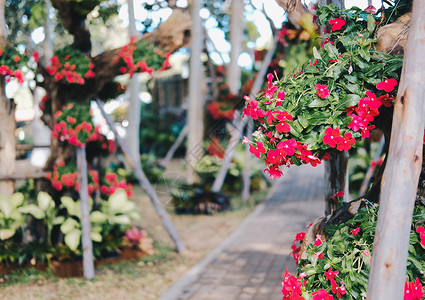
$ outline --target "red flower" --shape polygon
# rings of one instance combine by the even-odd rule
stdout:
[[[376,9],[373,5],[369,5],[364,11],[370,13],[370,14],[374,14],[376,13]]]
[[[342,197],[344,194],[344,192],[342,191],[340,192],[338,192],[332,195],[331,198],[338,197]]]
[[[295,238],[294,242],[301,241],[303,241],[305,237],[305,234],[307,233],[303,232],[299,232],[301,233],[297,233]]]
[[[329,295],[327,291],[323,289],[321,289],[317,291],[313,293],[312,292],[313,297],[312,300],[333,300],[333,296]]]
[[[255,120],[259,118],[263,118],[266,114],[264,111],[258,108],[258,101],[254,99],[250,99],[249,97],[245,96],[245,100],[249,100],[248,106],[243,109],[243,116],[246,115],[251,116],[251,118]]]
[[[283,161],[283,158],[279,150],[275,150],[269,149],[271,150],[267,151],[267,160],[268,160],[270,164],[279,165],[281,165]]]
[[[283,173],[282,172],[278,167],[274,166],[269,166],[268,168],[264,170],[265,173],[270,175],[271,180],[272,179],[276,178],[280,178],[281,177]]]
[[[376,86],[377,89],[380,90],[384,90],[385,92],[389,92],[393,91],[397,83],[396,79],[392,78],[388,79],[386,79],[382,82],[379,82]]]
[[[39,59],[39,54],[36,50],[33,54],[34,61],[37,63]]]
[[[290,132],[290,128],[289,124],[284,121],[281,121],[280,123],[276,125],[276,130],[280,133],[285,132],[283,133],[287,133]]]
[[[301,290],[302,282],[298,280],[295,276],[292,275],[286,270],[282,284],[282,291],[284,298],[291,299],[305,299],[299,295],[303,292]]]
[[[421,226],[419,226],[418,228],[417,226],[416,232],[420,233],[421,242],[420,242],[422,246],[424,246],[425,248],[425,228]]]
[[[335,148],[335,147],[343,142],[344,142],[344,138],[340,136],[339,128],[333,129],[329,127],[325,131],[325,135],[323,138],[323,142],[325,145],[329,145],[330,147]]]
[[[333,271],[332,273],[332,268],[331,266],[327,272],[325,272],[325,277],[331,282],[335,280],[335,279],[338,275],[339,271]]]
[[[355,144],[355,140],[356,139],[352,138],[352,134],[350,132],[346,132],[344,135],[344,141],[341,143],[337,145],[337,150],[343,151],[347,151],[351,149],[351,147]]]
[[[289,139],[289,140],[282,141],[278,143],[277,148],[280,152],[282,155],[287,156],[287,155],[290,156],[294,154],[297,146],[297,142],[293,139]]]
[[[317,88],[317,94],[320,98],[325,99],[329,94],[329,89],[326,88],[328,87],[327,85],[323,85],[317,84],[315,87],[316,90]]]
[[[351,231],[351,232],[353,236],[355,236],[359,233],[360,229],[361,228],[356,228]]]
[[[381,103],[383,105],[386,107],[391,107],[393,103],[394,97],[390,97],[389,94],[384,94],[386,95],[383,95],[377,98]]]
[[[249,151],[253,154],[258,158],[262,155],[260,154],[264,154],[266,151],[264,147],[262,142],[258,141],[257,142],[257,147],[253,147],[251,144],[250,147]]]
[[[333,19],[329,21],[329,24],[332,25],[332,31],[340,30],[345,24],[345,20],[338,18],[334,19]]]
[[[19,62],[20,61],[20,57],[18,55],[13,58],[13,59],[15,62]]]
[[[415,282],[405,282],[404,299],[407,300],[419,300],[423,297],[424,293],[422,291],[422,285],[419,280],[420,279],[416,278]]]

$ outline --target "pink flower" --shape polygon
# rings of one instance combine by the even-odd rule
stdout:
[[[365,256],[369,257],[370,255],[370,253],[368,251],[364,250],[362,250],[362,252]]]
[[[306,232],[305,234],[305,232],[299,232],[298,234],[297,232],[294,242],[301,241],[303,241],[305,237]]]
[[[422,291],[422,285],[419,280],[420,279],[416,278],[415,282],[405,282],[404,299],[407,300],[420,300],[423,296],[424,295]]]
[[[267,160],[268,160],[270,164],[279,165],[281,165],[283,161],[283,158],[279,150],[275,150],[269,149],[271,150],[267,151]]]
[[[280,150],[281,154],[285,156],[290,156],[294,154],[297,146],[297,142],[293,139],[289,139],[289,140],[282,141],[277,144],[277,149]]]
[[[270,175],[271,180],[272,179],[276,178],[280,178],[282,175],[283,174],[279,168],[275,166],[269,166],[268,168],[264,170],[265,173]]]
[[[392,78],[388,79],[386,79],[382,82],[379,82],[376,86],[377,89],[380,90],[384,90],[385,92],[389,92],[393,91],[397,83],[396,79]]]
[[[354,229],[351,231],[351,232],[353,236],[355,236],[359,233],[360,229],[359,227]]]
[[[302,286],[302,282],[298,280],[295,276],[292,275],[286,270],[282,284],[282,293],[284,297],[284,298],[291,299],[304,299],[300,294],[302,293],[301,286]]]
[[[244,137],[242,143],[242,144],[246,144],[249,143],[249,139],[246,137]]]
[[[370,14],[374,14],[376,13],[376,9],[373,5],[369,5],[364,11],[370,13]]]
[[[329,94],[329,90],[327,85],[323,85],[317,84],[315,87],[316,90],[317,88],[317,94],[320,98],[325,99]]]
[[[313,297],[312,300],[333,300],[333,296],[329,295],[327,291],[323,289],[321,289],[317,291],[313,293],[312,292]]]
[[[329,21],[329,24],[332,25],[332,31],[336,31],[341,29],[345,24],[345,20],[338,18],[334,19],[333,19]]]
[[[342,191],[340,192],[338,192],[332,195],[331,198],[338,197],[342,197],[344,194],[344,192]]]

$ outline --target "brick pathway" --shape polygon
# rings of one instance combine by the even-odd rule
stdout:
[[[305,226],[324,213],[323,186],[323,167],[315,168],[304,166],[302,167],[293,167],[286,172],[283,179],[275,183],[267,200],[254,211],[242,224],[234,234],[179,280],[160,300],[265,300],[282,299],[281,288],[282,275],[285,269],[295,272],[295,264],[291,256],[289,256],[291,246],[296,233],[305,230]]]

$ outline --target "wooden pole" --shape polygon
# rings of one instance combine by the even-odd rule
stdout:
[[[139,161],[135,159],[130,150],[128,146],[123,139],[119,135],[116,130],[113,121],[107,113],[105,112],[102,101],[100,99],[96,99],[96,102],[101,112],[110,128],[113,132],[115,136],[117,142],[120,147],[124,153],[127,160],[133,169],[141,187],[143,188],[150,199],[151,203],[159,217],[160,217],[164,227],[174,242],[179,253],[183,253],[187,250],[185,245],[180,238],[178,233],[170,218],[159,199],[153,187],[146,176],[142,169]]]
[[[179,134],[176,140],[170,148],[165,157],[165,158],[160,161],[159,164],[165,168],[166,168],[169,162],[172,158],[173,157],[175,152],[181,144],[188,133],[188,127],[189,126],[185,125]]]
[[[89,203],[88,184],[88,176],[86,156],[86,152],[85,145],[81,147],[77,147],[76,151],[77,163],[78,174],[79,192],[81,208],[81,218],[82,236],[83,258],[83,271],[85,279],[93,279],[95,274],[94,273],[94,265],[93,248],[91,236],[90,209]]]
[[[188,124],[189,129],[187,143],[186,164],[187,162],[187,180],[190,185],[200,180],[194,169],[202,157],[203,153],[203,131],[204,125],[203,121],[204,97],[202,92],[203,80],[203,65],[201,59],[203,44],[203,36],[202,21],[199,13],[202,6],[202,0],[192,0],[191,5],[192,16],[191,41],[190,72],[189,81],[189,91]]]
[[[228,67],[227,77],[227,81],[229,88],[230,92],[234,95],[238,94],[240,89],[241,71],[238,61],[240,55],[242,51],[243,41],[243,29],[244,25],[243,21],[244,13],[244,0],[231,0],[230,41],[231,43],[230,60]]]
[[[403,299],[408,250],[413,210],[422,162],[422,154],[424,130],[424,122],[425,88],[424,84],[425,78],[425,19],[425,0],[414,0],[413,5],[409,36],[403,64],[402,75],[394,110],[392,130],[387,164],[383,177],[381,188],[380,210],[378,216],[376,235],[374,241],[373,254],[367,298],[371,300]]]

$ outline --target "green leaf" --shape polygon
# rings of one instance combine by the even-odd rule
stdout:
[[[93,232],[92,230],[91,235],[91,239],[96,242],[102,242],[103,239],[101,234],[97,232]]]
[[[356,94],[347,94],[338,104],[335,109],[336,110],[343,110],[347,107],[356,105],[360,99],[360,96]]]
[[[77,218],[81,218],[81,207],[80,202],[78,202],[74,201],[71,197],[66,196],[62,196],[61,199],[62,206],[66,208],[68,212],[69,215],[79,217]]]
[[[363,61],[360,57],[356,56],[353,56],[352,58],[355,64],[362,69],[364,69],[368,67],[369,65]]]
[[[316,47],[313,47],[313,54],[314,58],[319,59],[317,60],[322,60],[322,58],[319,52]]]
[[[333,59],[338,59],[338,51],[336,47],[330,43],[326,43],[324,46],[324,48],[328,53],[329,57]]]
[[[5,240],[11,237],[15,234],[15,230],[13,229],[0,229],[0,240]]]
[[[30,204],[19,208],[19,210],[23,213],[31,214],[33,216],[37,219],[41,219],[45,218],[45,213],[37,206],[33,204]]]
[[[368,62],[370,61],[370,55],[369,51],[365,50],[366,49],[361,49],[359,53],[360,53],[360,56]]]
[[[75,229],[65,235],[64,239],[65,243],[71,250],[75,252],[77,249],[80,243],[81,237],[81,230],[77,229]]]
[[[376,25],[376,21],[372,15],[368,14],[367,17],[367,30],[371,33],[373,33],[374,30]]]
[[[328,103],[329,102],[318,99],[317,99],[313,100],[313,101],[309,103],[308,107],[314,108],[315,107],[325,107]]]
[[[79,223],[75,220],[71,218],[68,218],[60,227],[61,230],[65,235],[75,230],[76,229],[80,230],[79,228],[81,227],[80,223]]]
[[[48,193],[44,192],[39,192],[38,197],[37,195],[37,200],[39,208],[43,211],[47,211],[50,208],[55,206],[54,202],[50,195]]]
[[[111,213],[123,212],[122,211],[122,209],[124,205],[128,200],[125,190],[120,188],[121,189],[117,189],[115,193],[111,195],[108,199],[108,203],[110,208]]]
[[[13,207],[17,208],[18,207],[22,205],[24,201],[24,195],[21,193],[14,193],[9,200]]]
[[[90,214],[90,221],[93,223],[101,223],[106,221],[107,219],[106,215],[103,213],[99,211],[95,211]]]
[[[346,87],[351,93],[360,93],[361,87],[360,89],[360,85],[356,84],[346,84],[345,88]]]

